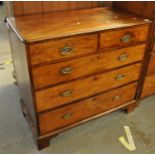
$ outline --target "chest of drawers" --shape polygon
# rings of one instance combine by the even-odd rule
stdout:
[[[41,149],[48,146],[50,138],[63,131],[87,121],[93,119],[120,108],[124,108],[129,112],[133,110],[137,105],[137,95],[142,74],[144,61],[147,54],[146,48],[148,43],[148,37],[151,21],[131,15],[127,13],[114,10],[110,8],[97,8],[92,9],[69,11],[18,17],[10,17],[6,19],[10,29],[10,37],[16,76],[22,100],[22,110],[31,127],[39,149]]]

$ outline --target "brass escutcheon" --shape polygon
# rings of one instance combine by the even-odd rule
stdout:
[[[121,40],[123,43],[127,43],[131,41],[132,36],[129,34],[122,36]]]
[[[117,80],[121,80],[126,76],[122,74],[118,75],[114,78]]]
[[[70,74],[73,72],[73,68],[69,66],[67,67],[65,67],[60,70],[61,74],[65,75]]]
[[[72,95],[72,90],[67,90],[65,91],[59,95],[63,96],[61,97],[67,97]]]
[[[122,96],[121,95],[117,95],[113,97],[113,101],[119,101],[120,100]]]
[[[128,54],[126,53],[124,53],[122,54],[118,57],[119,62],[120,61],[126,61],[128,58]]]
[[[73,52],[73,48],[69,46],[67,46],[63,48],[60,50],[61,55],[65,56],[71,54]]]
[[[70,117],[74,114],[72,113],[67,113],[62,116],[63,119],[67,119],[72,118]]]

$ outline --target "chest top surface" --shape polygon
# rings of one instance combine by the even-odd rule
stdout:
[[[104,8],[100,8],[90,9],[71,11],[67,11],[52,13],[40,14],[18,17],[9,17],[8,16],[7,21],[19,37],[20,37],[21,41],[29,43],[39,41],[69,36],[86,33],[96,32],[99,31],[125,27],[138,25],[150,23],[150,21],[146,21],[142,18],[134,16],[136,15],[125,13],[127,12],[122,12],[118,10],[113,10],[112,8],[106,7]]]

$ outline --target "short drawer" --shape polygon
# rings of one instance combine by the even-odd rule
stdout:
[[[100,48],[110,48],[115,47],[113,48],[119,47],[126,46],[136,43],[140,42],[144,42],[146,41],[149,28],[149,26],[147,25],[143,26],[135,27],[132,27],[119,30],[115,30],[111,31],[113,30],[102,32],[100,35]]]
[[[151,53],[151,57],[148,68],[147,74],[148,76],[154,74],[155,74],[155,53]]]
[[[61,128],[68,126],[72,124],[77,123],[84,120],[85,119],[92,117],[98,114],[100,114],[129,102],[130,101],[134,100],[137,84],[135,83],[128,85],[117,89],[115,90],[110,91],[106,93],[95,96],[69,105],[62,108],[57,109],[46,113],[42,114],[39,115],[39,120],[41,135],[44,134],[45,134],[58,129]]]
[[[59,59],[63,59],[76,56],[83,55],[88,53],[92,53],[96,51],[97,49],[97,34],[92,34],[88,35],[84,35],[72,37],[67,38],[63,39],[48,41],[31,45],[30,44],[29,49],[31,64],[33,65],[42,63],[46,62],[50,62],[55,61]]]
[[[57,107],[73,101],[94,95],[98,93],[103,92],[116,87],[138,80],[141,67],[141,63],[138,63],[133,65],[116,70],[105,73],[99,74],[82,79],[77,80],[67,83],[53,87],[37,91],[36,92],[35,94],[36,98],[37,110],[40,112],[48,109]]]
[[[112,51],[102,52],[99,54],[97,54],[89,56],[71,60],[64,62],[53,64],[38,67],[34,67],[32,70],[34,87],[36,89],[51,85],[77,78],[83,76],[91,74],[102,71],[105,71],[112,68],[121,66],[138,61],[141,61],[143,58],[145,49],[145,45],[144,44],[135,46]]]
[[[155,75],[150,75],[152,76],[147,76],[145,79],[145,80],[142,93],[141,97],[143,98],[144,97],[151,96],[149,95],[154,95],[155,93]]]

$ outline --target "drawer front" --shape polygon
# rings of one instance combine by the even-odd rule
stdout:
[[[147,76],[145,79],[145,80],[142,93],[141,97],[143,98],[144,97],[151,96],[149,95],[154,95],[155,93],[155,75],[150,75],[152,76]]]
[[[37,67],[34,67],[32,70],[34,85],[35,89],[55,84],[77,78],[86,75],[102,71],[105,71],[112,68],[122,66],[126,64],[127,64],[142,60],[144,55],[145,46],[144,44],[142,45],[134,46],[132,47],[124,48],[117,50],[105,52],[98,54],[80,58],[71,60],[64,62]]]
[[[39,115],[39,121],[41,134],[44,134],[55,130],[61,128],[65,127],[72,124],[76,123],[93,116],[99,114],[100,114],[111,109],[115,108],[128,102],[134,100],[137,85],[138,84],[134,83],[108,92],[103,94],[92,97],[69,105],[62,108],[59,108],[55,110],[42,114]],[[128,91],[131,90],[133,91]]]
[[[59,59],[63,59],[76,56],[83,55],[88,53],[92,53],[96,51],[97,49],[97,34],[92,34],[90,35],[80,36],[65,38],[66,39],[54,40],[45,42],[32,45],[29,46],[29,48],[31,63],[33,65],[38,64],[46,62],[51,62]]]
[[[35,92],[36,97],[37,109],[39,112],[42,111],[62,105],[66,104],[66,103],[70,102],[93,95],[122,85],[130,82],[135,81],[139,78],[139,76],[141,65],[142,64],[138,63],[133,65],[116,70],[109,72],[101,74],[99,74],[86,78],[78,80],[64,84],[49,88],[37,91]]]
[[[155,53],[151,53],[151,57],[148,68],[147,74],[148,76],[154,74],[155,74]]]
[[[119,30],[103,32],[100,35],[100,48],[107,48],[127,46],[135,43],[142,42],[146,41],[147,37],[148,30],[149,26],[148,25],[144,25],[146,26],[133,27]]]

